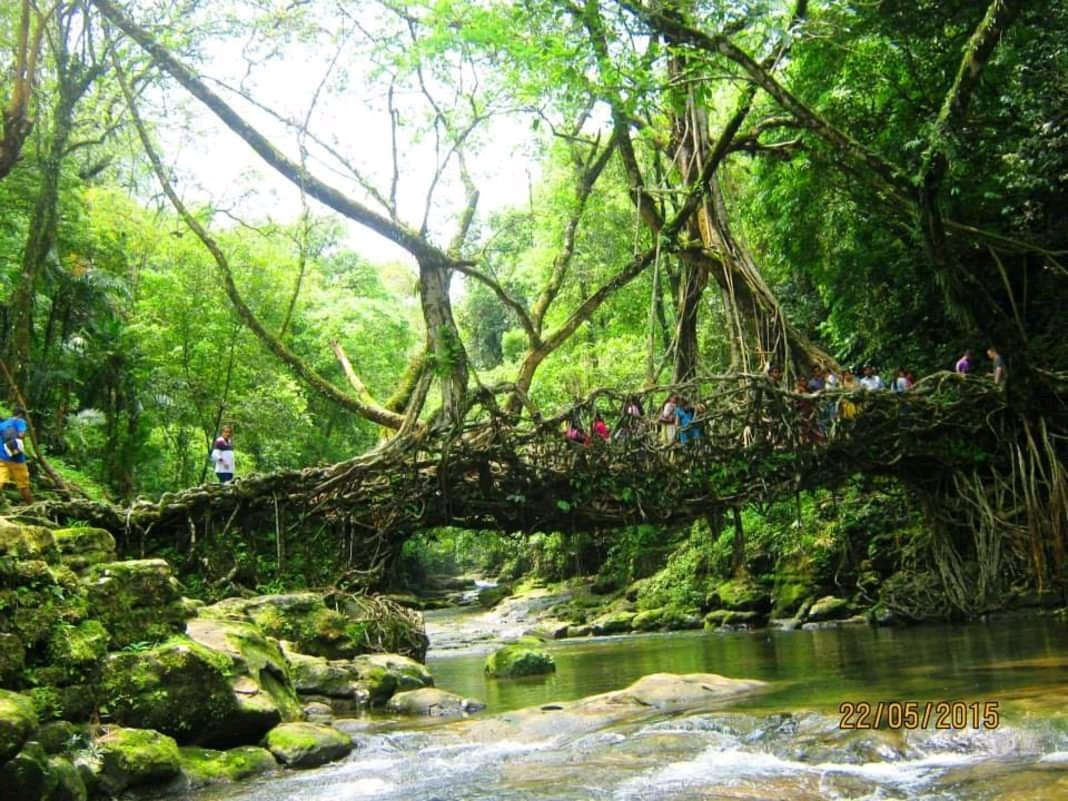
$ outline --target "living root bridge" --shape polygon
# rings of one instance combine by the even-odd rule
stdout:
[[[1018,564],[1017,552],[1045,575],[1052,563],[1062,570],[1068,485],[1057,446],[1066,427],[1043,424],[1041,442],[1030,426],[1031,443],[1021,452],[1019,420],[1002,391],[983,379],[940,373],[924,379],[905,395],[862,391],[800,395],[787,392],[760,375],[711,376],[682,386],[659,387],[633,394],[601,389],[552,419],[513,418],[485,408],[472,410],[463,429],[398,437],[374,452],[331,466],[252,476],[224,486],[202,486],[124,507],[82,500],[38,504],[37,512],[58,522],[83,521],[111,530],[129,551],[150,550],[158,543],[187,542],[237,531],[276,531],[279,540],[315,529],[346,540],[350,564],[362,570],[378,569],[389,562],[412,531],[446,524],[514,532],[604,530],[644,521],[676,526],[750,503],[781,498],[803,490],[834,485],[858,471],[893,475],[932,500],[944,522],[983,531],[972,550],[990,557],[993,527],[1005,525],[1015,545],[999,549],[998,565]],[[681,394],[696,407],[699,436],[687,443],[663,442],[655,414],[669,391]],[[613,429],[613,439],[582,445],[564,439],[564,423],[577,413],[586,424],[598,410]],[[621,415],[625,399],[638,397],[648,413],[640,419]],[[964,575],[946,575],[946,581],[961,583]]]

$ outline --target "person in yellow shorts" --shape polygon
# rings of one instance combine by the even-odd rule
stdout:
[[[11,417],[0,421],[0,496],[7,482],[14,483],[25,503],[30,504],[33,500],[29,485],[29,477],[26,456],[24,449],[24,438],[28,427],[25,408],[16,406]]]

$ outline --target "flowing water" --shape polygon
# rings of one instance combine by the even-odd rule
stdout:
[[[549,738],[482,736],[472,723],[420,724],[368,719],[337,724],[354,735],[358,748],[345,763],[195,795],[199,801],[345,801],[364,798],[385,801],[503,801],[614,799],[621,801],[731,801],[837,799],[856,801],[1068,801],[1068,625],[1048,618],[1019,618],[982,625],[901,629],[844,628],[813,631],[693,632],[590,639],[549,644],[558,672],[546,678],[500,681],[485,679],[481,664],[489,644],[478,637],[449,639],[445,634],[463,621],[441,616],[430,620],[432,651],[428,663],[439,687],[484,700],[489,706],[479,717],[623,687],[652,672],[709,672],[770,682],[766,692],[717,708],[648,715],[591,731],[569,732],[566,726]],[[878,701],[913,702],[921,716],[930,702],[931,716],[925,729],[842,729],[841,703],[870,702],[874,710]],[[437,641],[454,647],[434,651]]]

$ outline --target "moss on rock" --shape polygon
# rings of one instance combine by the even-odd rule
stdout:
[[[107,531],[97,528],[84,527],[58,529],[52,532],[62,563],[80,574],[93,565],[114,561],[116,548],[114,537]]]
[[[157,731],[132,728],[112,728],[94,743],[94,748],[99,758],[99,781],[101,788],[114,796],[131,787],[165,781],[177,775],[180,769],[180,753],[176,742],[170,737]]]
[[[181,601],[180,586],[172,574],[170,567],[162,558],[98,564],[91,567],[85,580],[88,591],[88,601],[94,617],[98,618],[108,630],[113,648],[120,648],[139,642],[158,642],[184,630],[187,613]]]
[[[719,584],[706,598],[706,609],[722,609],[741,612],[755,612],[766,615],[772,607],[770,592],[758,582],[746,577],[733,579]]]
[[[25,665],[25,648],[20,638],[13,633],[5,632],[0,632],[0,685],[7,686],[14,686],[17,677]]]
[[[301,706],[296,694],[289,661],[283,653],[277,640],[267,637],[251,622],[221,619],[195,618],[187,623],[187,635],[197,643],[230,657],[232,665],[230,675],[239,706],[249,718],[245,725],[257,730],[248,740],[238,739],[234,742],[257,741],[263,732],[280,722],[302,719]],[[242,738],[247,736],[235,731],[235,736]]]
[[[807,555],[798,554],[780,559],[775,568],[772,593],[773,604],[771,615],[775,618],[783,618],[795,616],[806,602],[818,595],[820,588],[815,565]]]
[[[68,684],[95,677],[98,673],[100,662],[106,653],[110,635],[104,626],[98,620],[90,619],[75,625],[62,623],[54,627],[48,642],[47,655],[50,665],[62,671],[61,683]]]
[[[38,743],[30,742],[16,755],[0,767],[0,786],[3,790],[3,801],[39,801],[50,797],[58,784],[58,780],[50,764],[48,755]]]
[[[519,642],[508,645],[487,656],[484,665],[484,671],[489,675],[496,678],[509,678],[533,675],[540,675],[555,672],[556,668],[555,663],[551,655],[537,647],[537,640],[520,640]]]
[[[816,601],[808,610],[805,621],[817,622],[822,621],[841,620],[849,617],[851,613],[851,607],[848,600],[831,596],[826,596]]]
[[[112,720],[123,725],[157,730],[185,742],[204,742],[238,714],[238,707],[229,677],[232,665],[230,658],[183,637],[177,637],[159,646],[140,652],[113,653],[105,662],[102,674],[101,693],[103,709]]]
[[[0,763],[7,761],[17,753],[37,728],[37,717],[31,699],[23,695],[5,690],[0,690]]]
[[[292,768],[310,768],[343,758],[353,750],[353,743],[349,736],[331,727],[319,724],[307,723],[285,723],[274,728],[265,736],[264,744],[280,763]]]
[[[636,613],[631,611],[617,611],[607,613],[591,621],[592,632],[597,635],[604,635],[628,632],[632,630]]]
[[[704,618],[704,627],[709,628],[718,628],[722,626],[759,626],[766,620],[760,613],[753,611],[737,611],[725,609],[716,609],[707,613]]]
[[[184,785],[185,789],[193,789],[213,784],[234,782],[269,773],[277,769],[278,765],[273,755],[265,749],[257,746],[243,746],[224,751],[194,747],[179,748],[181,771],[185,780]]]
[[[59,559],[59,552],[51,530],[43,526],[27,525],[0,518],[0,557],[8,557],[20,560],[40,560],[54,565]]]

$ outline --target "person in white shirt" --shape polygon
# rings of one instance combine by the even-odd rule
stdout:
[[[863,371],[864,375],[859,382],[862,387],[867,390],[876,391],[884,390],[887,387],[881,377],[874,370],[872,366],[866,366]]]
[[[224,426],[220,435],[214,442],[213,449],[210,455],[210,459],[214,464],[214,469],[219,482],[224,484],[233,480],[235,463],[232,439],[232,426]]]

